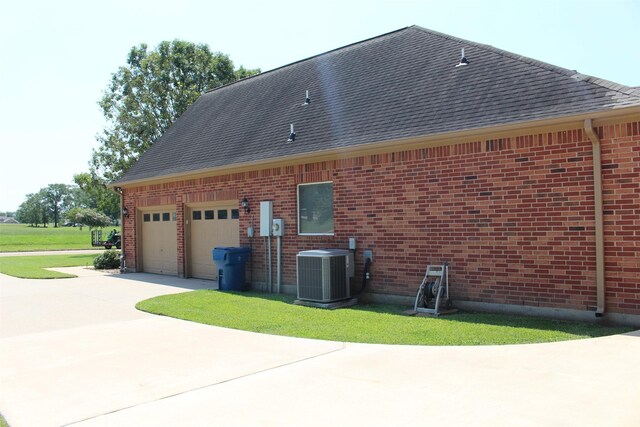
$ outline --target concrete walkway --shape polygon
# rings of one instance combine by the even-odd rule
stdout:
[[[638,425],[638,404],[640,400],[640,333],[561,343],[512,346],[452,347],[390,346],[340,343],[271,336],[208,326],[136,312],[134,303],[152,296],[210,287],[212,282],[142,274],[108,275],[77,268],[71,270],[80,278],[53,280],[22,280],[0,275],[0,410],[11,426],[209,426],[341,426],[485,425],[614,426]]]

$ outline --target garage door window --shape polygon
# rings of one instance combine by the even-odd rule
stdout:
[[[237,209],[232,209],[231,212],[231,218],[234,219],[239,219],[239,210]]]
[[[214,211],[212,210],[206,210],[204,211],[205,215],[205,220],[213,220],[214,218]]]
[[[218,219],[221,220],[226,220],[228,217],[228,211],[226,210],[218,210]]]
[[[177,265],[178,256],[177,225],[177,221],[171,221],[173,208],[169,206],[159,206],[157,207],[151,207],[141,213],[143,222],[141,228],[140,241],[136,242],[140,245],[140,255],[142,263],[141,269],[146,272],[174,275],[178,274]]]
[[[193,211],[192,214],[192,219],[195,220],[201,220],[202,218],[202,212],[200,211]]]

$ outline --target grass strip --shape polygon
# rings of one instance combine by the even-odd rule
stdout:
[[[78,276],[47,270],[44,268],[83,266],[92,266],[96,254],[77,254],[75,255],[57,255],[35,256],[22,256],[0,257],[0,273],[20,278],[41,279],[70,278]]]
[[[461,313],[437,318],[413,317],[403,314],[409,307],[386,305],[359,305],[349,308],[334,310],[320,309],[293,305],[294,296],[253,293],[241,293],[201,290],[185,293],[156,297],[138,303],[136,307],[143,311],[211,325],[269,334],[347,342],[423,345],[484,345],[538,343],[596,337],[632,331],[630,328],[608,327],[585,323],[483,313]]]

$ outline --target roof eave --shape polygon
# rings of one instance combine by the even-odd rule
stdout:
[[[490,135],[494,138],[521,133],[536,133],[536,129],[552,127],[559,128],[570,128],[581,127],[584,119],[592,119],[595,127],[613,119],[622,119],[626,117],[640,119],[632,116],[640,115],[640,105],[582,113],[572,115],[540,120],[516,122],[504,125],[473,128],[460,131],[449,132],[392,140],[387,140],[353,146],[336,148],[273,158],[250,162],[235,163],[217,167],[207,168],[127,181],[115,181],[106,185],[111,188],[146,185],[200,176],[217,175],[233,172],[239,172],[299,163],[306,161],[319,161],[385,152],[392,150],[397,151],[446,145],[480,139]]]

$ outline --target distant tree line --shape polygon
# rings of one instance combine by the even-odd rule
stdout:
[[[104,225],[117,222],[119,218],[119,196],[104,184],[87,173],[74,174],[74,185],[69,185],[57,183],[48,185],[37,192],[27,195],[25,200],[18,209],[15,216],[19,222],[36,226],[46,226],[51,222],[56,228],[65,220],[72,223],[79,223],[95,227],[95,218],[99,218]]]

